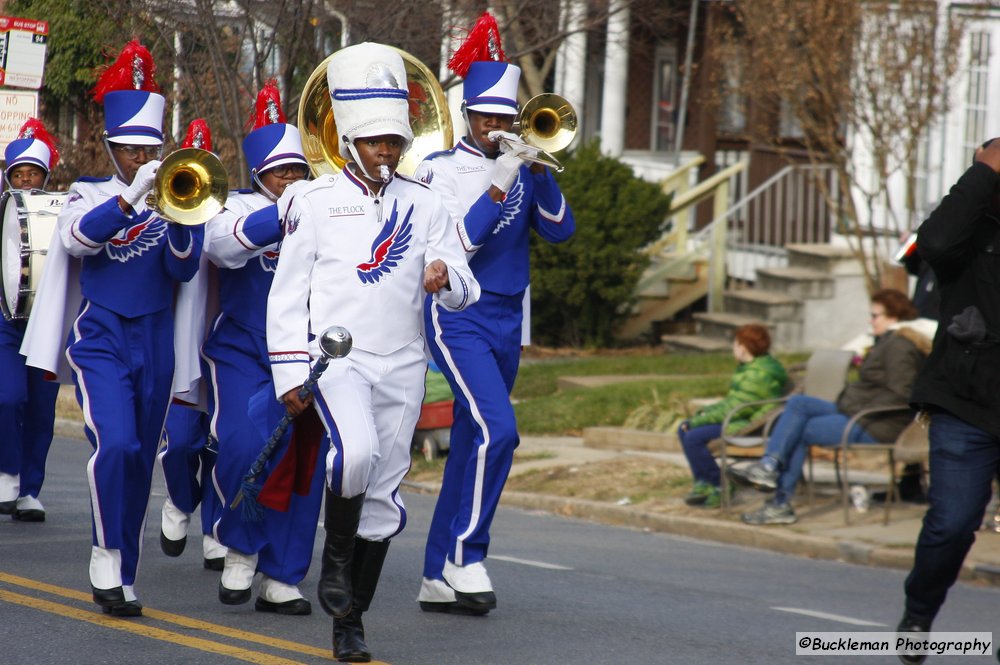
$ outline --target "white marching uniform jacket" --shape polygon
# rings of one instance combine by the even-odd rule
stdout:
[[[342,325],[351,331],[354,347],[378,355],[388,355],[422,337],[423,272],[430,263],[440,258],[448,267],[450,287],[435,294],[434,299],[449,310],[460,310],[477,301],[481,290],[468,265],[454,225],[439,196],[420,183],[396,174],[377,197],[370,196],[368,189],[348,168],[341,173],[287,188],[279,203],[285,230],[280,259],[268,298],[267,341],[277,397],[304,383],[309,373],[311,335],[319,335],[327,326]]]

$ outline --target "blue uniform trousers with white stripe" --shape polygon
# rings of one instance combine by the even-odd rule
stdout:
[[[214,527],[215,538],[222,544],[244,554],[258,554],[258,570],[272,579],[295,586],[305,577],[310,564],[323,494],[324,464],[328,443],[324,437],[307,497],[293,494],[289,510],[285,513],[264,507],[264,519],[258,523],[243,520],[242,506],[230,507],[240,488],[244,477],[265,444],[259,428],[248,416],[249,399],[262,390],[268,391],[268,399],[275,400],[265,337],[238,324],[232,318],[221,315],[201,352],[211,383],[209,394],[209,410],[212,433],[218,442],[218,454],[213,474],[213,480],[221,506]],[[280,460],[284,447],[278,448],[265,474]]]
[[[449,312],[428,298],[425,304],[425,321],[429,347],[437,364],[449,381],[455,396],[454,420],[441,489],[432,520],[425,552],[424,577],[441,580],[446,557],[461,567],[486,558],[489,542],[489,529],[519,441],[513,408],[509,397],[517,374],[521,347],[522,295],[506,296],[483,291],[478,303],[460,312]]]
[[[174,367],[173,314],[169,308],[132,318],[122,316],[86,300],[71,332],[67,356],[74,371],[78,399],[84,415],[86,434],[95,450],[86,466],[91,494],[94,545],[104,548],[121,550],[121,584],[132,586],[135,582],[155,459],[169,404]]]
[[[0,416],[0,430],[3,434],[3,441],[0,445],[0,472],[20,476],[20,496],[38,496],[44,480],[45,464],[53,433],[56,400],[59,387],[57,383],[45,380],[43,370],[25,365],[25,359],[19,351],[27,321],[8,321],[0,317]]]
[[[218,516],[221,507],[211,482],[211,476],[217,453],[214,446],[208,446],[208,415],[194,408],[173,404],[169,407],[164,434],[164,444],[158,456],[164,476],[167,492],[171,502],[181,511],[191,515],[201,505],[202,532],[206,535],[212,534],[212,524]]]

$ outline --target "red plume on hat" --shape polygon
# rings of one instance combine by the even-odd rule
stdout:
[[[93,91],[94,100],[99,103],[103,102],[104,95],[109,92],[124,90],[140,90],[150,92],[159,92],[159,87],[155,81],[155,64],[151,54],[138,40],[131,40],[123,49],[115,62],[103,69]]]
[[[258,129],[266,125],[286,122],[286,117],[281,106],[280,93],[275,79],[269,79],[258,93],[254,110],[249,121],[253,124],[253,129]]]
[[[462,44],[456,50],[448,62],[448,68],[458,76],[464,78],[473,62],[484,61],[507,61],[506,56],[502,50],[498,24],[493,16],[488,12],[484,12],[478,19]]]
[[[194,120],[189,124],[186,136],[181,146],[183,148],[198,148],[212,152],[211,132],[207,123],[202,117]]]
[[[17,139],[34,139],[43,142],[50,150],[49,168],[50,172],[56,165],[60,157],[54,138],[50,135],[41,121],[35,118],[29,118],[21,128],[18,135]]]

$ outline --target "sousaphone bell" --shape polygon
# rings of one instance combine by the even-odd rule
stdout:
[[[422,62],[409,53],[393,47],[403,59],[409,92],[409,113],[414,139],[398,165],[397,172],[410,177],[422,160],[430,153],[451,148],[453,144],[453,127],[446,98],[438,80]],[[340,137],[333,114],[326,69],[332,54],[322,61],[309,77],[301,95],[298,116],[298,125],[305,155],[314,176],[337,173],[343,168],[345,161],[339,150]]]
[[[168,155],[162,162],[157,171],[152,192],[147,196],[146,205],[168,220],[184,225],[198,225],[206,222],[220,212],[224,206],[228,195],[228,178],[226,170],[220,159],[212,152],[198,148],[182,148]]]

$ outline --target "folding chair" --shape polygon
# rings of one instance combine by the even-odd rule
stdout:
[[[893,442],[853,443],[847,441],[848,433],[861,419],[879,414],[906,412],[912,411],[908,405],[876,407],[859,412],[845,425],[835,463],[840,488],[845,524],[850,524],[849,488],[848,464],[850,450],[880,451],[886,454],[888,478],[883,524],[889,525],[891,507],[896,498],[896,463],[910,464],[919,463],[924,467],[929,458],[929,435],[927,426],[915,419],[904,428]]]

